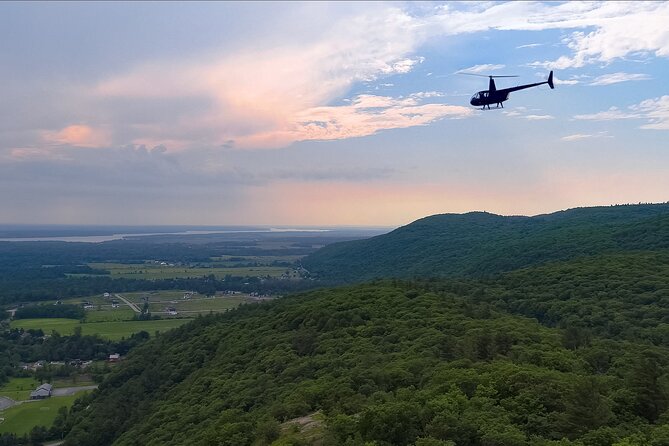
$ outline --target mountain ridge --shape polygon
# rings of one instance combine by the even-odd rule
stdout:
[[[564,260],[584,255],[594,255],[616,250],[657,249],[669,248],[669,203],[657,204],[623,205],[575,208],[531,217],[523,216],[503,216],[481,211],[458,214],[438,214],[422,218],[386,234],[362,240],[332,244],[302,259],[302,265],[317,277],[344,282],[355,282],[386,277],[423,277],[486,276],[556,260]],[[638,231],[638,225],[643,226],[644,232]]]

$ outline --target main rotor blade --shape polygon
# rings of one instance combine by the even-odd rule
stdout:
[[[482,77],[490,77],[487,75],[483,75],[475,73],[460,72],[456,72],[456,74],[470,75]]]
[[[482,77],[495,78],[501,78],[516,77],[520,77],[517,75],[485,75],[474,73],[460,72],[456,72],[456,74],[470,75]]]

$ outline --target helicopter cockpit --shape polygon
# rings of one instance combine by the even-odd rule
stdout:
[[[473,105],[480,105],[482,100],[484,100],[488,98],[488,92],[486,91],[479,91],[471,97],[470,104]]]

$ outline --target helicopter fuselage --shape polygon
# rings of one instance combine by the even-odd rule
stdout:
[[[522,85],[504,89],[497,89],[493,77],[495,76],[490,76],[489,86],[489,90],[480,91],[473,95],[470,101],[471,106],[488,107],[489,110],[491,103],[503,107],[503,102],[509,99],[509,93],[516,91],[547,84],[552,89],[554,88],[553,79],[553,71],[551,71],[547,80],[547,81]]]
[[[504,90],[500,90],[492,91],[487,90],[483,91],[480,91],[473,95],[469,103],[473,106],[484,106],[492,104],[501,104],[509,98],[509,92]]]

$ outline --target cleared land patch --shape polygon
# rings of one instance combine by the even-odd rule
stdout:
[[[104,338],[114,340],[118,340],[122,338],[127,338],[133,334],[141,331],[145,331],[152,334],[156,331],[162,332],[179,326],[191,320],[186,318],[180,319],[172,319],[141,321],[123,321],[82,323],[74,319],[52,318],[42,318],[38,319],[24,319],[11,321],[11,328],[36,329],[42,329],[46,334],[55,331],[62,335],[69,335],[73,334],[76,327],[81,327],[83,335],[98,335]]]
[[[59,407],[70,407],[81,394],[69,396],[54,397],[22,403],[2,411],[0,411],[0,417],[2,420],[0,423],[0,433],[13,433],[19,436],[29,433],[32,428],[36,426],[51,426],[57,415]]]
[[[180,265],[164,265],[152,263],[136,264],[104,263],[90,263],[89,266],[96,269],[108,270],[113,278],[144,279],[150,280],[155,279],[186,278],[199,277],[213,275],[218,278],[223,278],[227,275],[247,277],[279,277],[291,268],[275,266],[214,267],[191,267]]]

